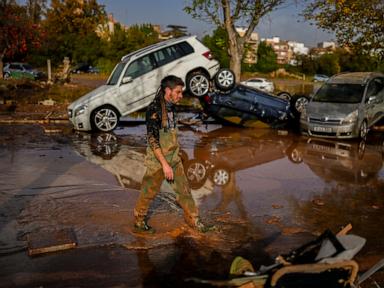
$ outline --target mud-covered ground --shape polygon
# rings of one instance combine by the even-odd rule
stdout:
[[[272,263],[277,255],[286,253],[313,239],[328,228],[335,232],[348,223],[353,225],[352,233],[368,239],[365,245],[355,258],[360,266],[360,271],[365,271],[384,256],[384,232],[381,221],[384,213],[383,193],[384,189],[383,146],[384,134],[371,133],[366,142],[348,141],[332,141],[300,137],[289,132],[266,129],[249,129],[229,127],[213,124],[190,128],[180,126],[180,138],[184,168],[190,181],[193,195],[203,219],[220,227],[220,232],[199,234],[189,229],[184,222],[181,209],[176,205],[171,190],[165,183],[151,209],[150,223],[158,232],[152,236],[141,236],[132,232],[133,210],[144,171],[143,163],[145,148],[144,125],[126,121],[113,134],[94,134],[73,132],[69,125],[58,126],[28,125],[0,125],[0,287],[203,287],[185,280],[192,277],[208,279],[227,279],[230,265],[236,255],[249,259],[255,268]],[[34,241],[55,241],[55,231],[73,231],[77,244],[76,248],[30,257],[28,251]],[[362,287],[384,287],[384,280],[380,271],[365,282]]]

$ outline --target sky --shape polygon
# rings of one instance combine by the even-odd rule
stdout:
[[[184,0],[98,0],[98,4],[103,4],[107,13],[112,13],[115,19],[119,22],[126,25],[149,23],[161,25],[162,29],[166,29],[169,24],[185,26],[188,28],[188,32],[201,38],[205,35],[211,33],[214,27],[208,23],[194,19],[182,10],[190,1]],[[270,38],[276,36],[283,40],[290,40],[304,43],[308,47],[316,47],[318,42],[327,41],[334,41],[334,36],[316,28],[315,25],[311,25],[305,21],[298,15],[304,7],[299,5],[291,4],[269,14],[263,18],[255,30],[259,35],[260,38]]]

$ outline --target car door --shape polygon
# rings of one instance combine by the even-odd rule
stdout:
[[[147,106],[153,100],[160,83],[157,78],[157,70],[151,54],[148,54],[131,62],[125,70],[122,82],[119,87],[117,102],[123,115],[124,116]],[[123,83],[124,77],[126,80],[128,76],[130,79],[127,83]]]
[[[379,77],[371,80],[368,85],[366,95],[364,100],[365,104],[365,109],[366,117],[368,121],[368,125],[370,126],[377,121],[383,116],[384,112],[384,79]]]
[[[253,94],[247,92],[249,91],[239,86],[238,88],[234,90],[229,94],[225,94],[215,98],[216,104],[219,108],[217,114],[218,117],[228,120],[230,122],[238,124],[242,124],[246,121],[251,120],[255,120],[257,119],[253,109],[255,108],[254,103],[254,98]]]

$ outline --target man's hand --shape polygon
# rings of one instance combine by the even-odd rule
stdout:
[[[173,169],[172,168],[166,160],[160,148],[157,149],[153,151],[156,157],[159,161],[161,163],[165,179],[168,181],[173,181],[174,179]]]
[[[162,165],[162,167],[165,179],[169,181],[173,181],[174,179],[173,170],[171,166],[166,162]]]

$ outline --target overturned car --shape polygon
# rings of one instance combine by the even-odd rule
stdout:
[[[308,102],[307,96],[292,96],[285,91],[276,95],[268,93],[264,91],[239,84],[229,91],[216,91],[206,95],[200,99],[205,113],[212,117],[225,122],[246,127],[271,127],[275,128],[286,127],[294,124],[303,108]]]

